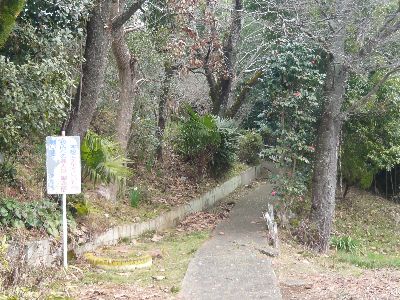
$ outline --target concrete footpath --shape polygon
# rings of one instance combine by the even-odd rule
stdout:
[[[245,300],[250,299],[282,299],[277,279],[273,270],[270,259],[267,255],[261,253],[260,250],[270,248],[267,244],[265,224],[261,214],[266,210],[267,202],[270,198],[272,188],[270,184],[262,183],[254,190],[237,200],[229,218],[219,224],[213,233],[213,237],[202,246],[190,263],[182,285],[182,290],[180,294],[180,299],[192,300],[235,299]]]

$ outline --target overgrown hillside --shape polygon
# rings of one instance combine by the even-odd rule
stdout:
[[[74,244],[87,242],[93,234],[118,224],[145,220],[184,203],[251,165],[267,160],[274,162],[279,172],[269,179],[274,186],[273,196],[278,223],[311,251],[324,255],[335,245],[350,252],[337,254],[337,258],[367,267],[398,266],[398,209],[387,201],[398,201],[400,188],[400,25],[400,4],[398,0],[333,1],[258,0],[205,1],[151,0],[120,1],[98,0],[0,0],[0,246],[1,274],[17,273],[8,265],[10,244],[24,240],[50,237],[56,246],[60,244],[60,196],[48,194],[47,182],[46,151],[53,153],[53,146],[46,146],[46,136],[79,136],[80,149],[73,149],[74,158],[80,152],[82,193],[68,196],[69,241]],[[346,192],[355,188],[372,192],[388,200],[363,195],[364,200]],[[56,163],[65,172],[59,175],[59,182],[76,181],[64,174],[73,167],[65,165],[65,157]],[[0,280],[0,290],[19,285],[9,280]]]
[[[400,295],[399,285],[400,281],[400,258],[399,254],[400,240],[400,231],[398,218],[400,211],[400,205],[385,199],[357,189],[351,189],[346,200],[339,202],[337,208],[334,226],[334,235],[328,255],[319,256],[293,241],[289,236],[283,237],[281,256],[274,261],[279,278],[284,299],[316,299],[322,297],[328,299],[380,299],[384,298],[397,299]]]

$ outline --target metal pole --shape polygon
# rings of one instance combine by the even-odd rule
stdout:
[[[395,180],[394,187],[394,196],[398,195],[397,194],[397,165],[395,165],[394,170],[395,170],[394,175],[394,182]]]
[[[67,225],[66,206],[66,194],[63,194],[62,197],[62,213],[63,239],[63,264],[64,268],[67,268],[68,267],[67,256]],[[62,131],[62,136],[65,136],[65,131]]]
[[[64,268],[67,268],[68,267],[67,256],[67,225],[66,206],[66,194],[63,194],[62,197],[62,209],[63,209],[62,213],[62,217],[63,235],[63,264]]]

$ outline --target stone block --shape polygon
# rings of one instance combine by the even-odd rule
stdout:
[[[48,266],[51,262],[51,248],[50,241],[45,239],[46,240],[40,240],[29,242],[25,245],[25,249],[24,254],[26,263],[31,266]]]

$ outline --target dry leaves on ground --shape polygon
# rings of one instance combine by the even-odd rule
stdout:
[[[157,300],[165,300],[172,299],[171,295],[157,287],[151,286],[145,288],[132,284],[127,285],[107,284],[101,285],[89,285],[85,287],[80,287],[72,296],[77,299],[84,300]]]
[[[316,299],[350,299],[354,300],[385,299],[400,299],[400,271],[388,270],[365,270],[361,276],[345,276],[333,273],[314,275],[309,275],[299,280],[299,278],[296,279],[296,284],[288,283],[287,279],[280,284],[284,299],[306,299],[311,300]]]
[[[196,231],[211,230],[215,228],[218,223],[227,218],[231,210],[235,203],[221,203],[215,211],[216,212],[204,212],[204,211],[191,214],[184,219],[177,227],[177,231],[183,231],[187,232]]]
[[[158,164],[157,169],[154,169],[149,172],[145,166],[137,166],[138,171],[136,181],[146,186],[150,195],[150,201],[153,203],[165,204],[169,206],[177,206],[183,204],[200,195],[205,191],[217,185],[217,181],[210,177],[199,177],[196,168],[188,162],[182,161],[178,155],[174,155],[172,151],[165,151],[162,163]]]

